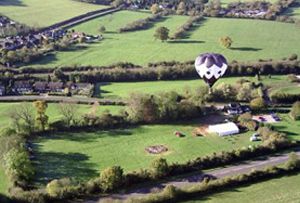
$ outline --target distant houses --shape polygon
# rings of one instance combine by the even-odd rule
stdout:
[[[94,86],[93,84],[87,83],[75,83],[69,82],[65,83],[61,82],[52,82],[38,81],[33,83],[28,81],[23,80],[21,81],[15,81],[12,86],[11,89],[10,93],[11,95],[40,94],[51,93],[66,94],[83,95],[90,96],[93,94]],[[2,96],[6,95],[6,88],[4,85],[0,85],[0,96]]]

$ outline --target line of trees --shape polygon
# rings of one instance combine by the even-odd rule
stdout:
[[[136,20],[127,24],[123,27],[119,28],[118,32],[122,33],[123,32],[129,32],[134,31],[147,29],[155,22],[161,19],[165,16],[168,15],[168,12],[164,11],[156,14],[154,14],[146,18],[142,19]]]
[[[176,29],[176,31],[172,34],[171,39],[181,39],[185,37],[187,32],[191,30],[195,25],[195,23],[199,23],[200,21],[204,20],[204,17],[200,15],[196,16],[192,16],[182,25]]]

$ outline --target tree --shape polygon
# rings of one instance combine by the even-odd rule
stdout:
[[[166,41],[169,37],[169,29],[165,27],[160,27],[156,29],[154,36],[155,39],[158,39],[162,41],[162,42]]]
[[[252,131],[256,130],[257,126],[257,123],[252,119],[252,115],[249,113],[243,113],[245,114],[241,114],[238,118],[238,122],[239,121],[241,125]]]
[[[100,26],[99,31],[100,33],[104,33],[106,30],[105,26]]]
[[[287,162],[285,163],[285,167],[288,169],[292,169],[299,168],[300,166],[300,159],[299,159],[297,154],[294,152],[293,152],[289,154],[289,158]]]
[[[122,0],[114,0],[113,2],[112,0],[111,6],[115,7],[116,8],[122,5],[123,5],[124,1]]]
[[[28,155],[26,151],[14,148],[13,148],[5,155],[4,160],[6,171],[7,174],[11,177],[17,180],[22,180],[28,181],[33,177],[34,173],[34,169],[29,159]]]
[[[59,80],[62,81],[64,81],[66,77],[62,70],[59,68],[58,68],[54,70],[53,73],[54,77]]]
[[[224,36],[226,37],[221,37],[219,40],[219,41],[221,45],[222,46],[226,48],[230,48],[233,42],[231,38],[228,36]]]
[[[142,94],[131,94],[128,100],[128,109],[129,119],[133,121],[134,122],[141,122],[152,123],[159,119],[159,109],[157,102],[157,98],[152,95]]]
[[[123,169],[119,166],[115,166],[104,169],[100,174],[100,178],[101,188],[105,191],[111,191],[118,188],[123,182]]]
[[[62,116],[63,116],[63,120],[68,127],[75,123],[76,123],[76,119],[78,112],[77,110],[78,106],[74,103],[66,103],[64,102],[59,104],[59,111]]]
[[[28,103],[23,103],[13,108],[8,112],[8,116],[9,116],[12,122],[13,127],[18,131],[16,132],[24,132],[30,134],[34,131],[34,112],[32,107],[33,106]]]
[[[46,102],[47,101],[37,101],[33,103],[36,109],[37,113],[35,120],[35,123],[38,129],[41,129],[39,130],[44,131],[46,127],[48,124],[48,116],[46,114],[46,110],[48,106]]]
[[[250,106],[254,111],[264,110],[263,109],[267,106],[264,99],[260,97],[253,99],[252,101],[251,99]]]
[[[178,5],[177,7],[176,14],[181,15],[183,15],[184,14],[186,10],[186,6],[184,2],[182,0]]]
[[[152,13],[152,14],[156,14],[160,12],[160,9],[158,4],[153,4],[150,9]]]
[[[164,176],[168,173],[169,169],[168,168],[168,164],[166,160],[167,159],[160,158],[159,159],[155,159],[151,164],[152,173],[155,178],[163,177]]]
[[[295,120],[299,120],[300,118],[300,101],[298,101],[293,104],[289,115]]]

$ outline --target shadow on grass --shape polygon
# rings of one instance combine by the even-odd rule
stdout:
[[[39,60],[38,60],[31,64],[38,65],[46,65],[52,62],[54,62],[58,60],[55,53],[49,53],[43,57]]]
[[[37,159],[33,161],[33,163],[37,170],[37,174],[35,178],[37,183],[45,184],[54,179],[62,178],[67,177],[74,178],[78,180],[85,180],[97,176],[98,172],[92,168],[94,167],[94,164],[87,162],[89,158],[87,155],[80,153],[72,153],[50,152],[37,152],[36,155]]]
[[[25,6],[21,0],[0,0],[0,6]]]
[[[260,48],[246,47],[234,47],[230,48],[231,50],[240,51],[259,51],[263,49]]]

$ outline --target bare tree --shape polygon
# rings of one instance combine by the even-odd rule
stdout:
[[[11,119],[12,123],[16,128],[18,132],[25,131],[23,132],[29,133],[33,132],[34,128],[34,111],[33,106],[29,103],[22,103],[9,111],[8,113],[8,117]]]
[[[73,123],[76,122],[77,115],[78,111],[77,109],[78,107],[76,103],[67,102],[69,103],[64,102],[59,104],[59,110],[61,114],[63,117],[63,119],[67,126],[69,126]]]

